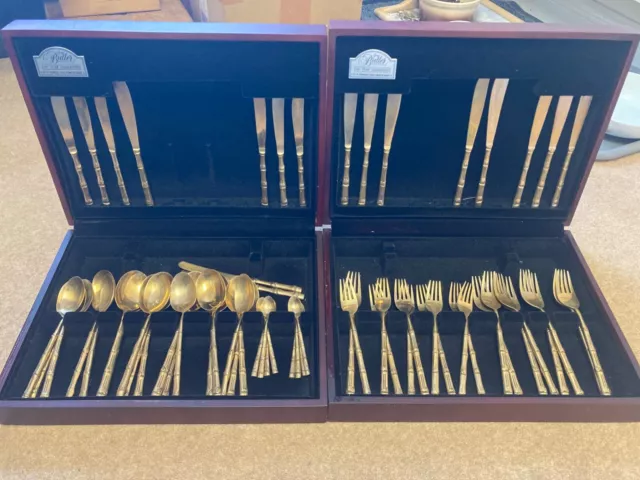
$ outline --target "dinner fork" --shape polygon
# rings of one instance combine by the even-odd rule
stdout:
[[[469,329],[469,317],[473,309],[473,288],[470,282],[465,282],[462,284],[453,282],[450,289],[449,301],[452,311],[459,311],[463,313],[465,317],[465,327],[463,341],[463,348],[460,378],[459,395],[466,395],[467,370],[468,362],[470,356],[477,391],[479,395],[485,395],[485,391],[477,360],[476,354]]]
[[[547,335],[551,347],[551,351],[559,384],[560,391],[562,395],[568,395],[569,391],[563,370],[563,366],[566,371],[572,386],[576,395],[583,395],[584,393],[580,385],[559,338],[558,334],[550,320],[548,318],[547,329]],[[521,268],[519,281],[521,294],[526,303],[545,314],[545,305],[538,282],[537,275],[529,270]]]
[[[553,396],[559,394],[549,370],[532,333],[525,320],[522,327],[521,332],[536,384],[539,395],[546,395],[550,392]],[[521,308],[514,286],[510,277],[498,273],[496,276],[496,295],[499,301],[507,308],[515,312],[520,312]]]
[[[396,279],[394,283],[394,302],[397,309],[405,313],[407,321],[407,352],[408,374],[408,395],[415,394],[414,364],[417,371],[418,380],[420,391],[422,395],[428,395],[429,392],[422,364],[417,340],[411,318],[412,313],[415,311],[415,299],[413,287],[409,285],[405,279]]]
[[[609,386],[600,361],[588,327],[580,311],[580,303],[573,286],[570,274],[567,270],[556,269],[554,275],[553,286],[555,299],[558,303],[573,311],[578,316],[580,323],[580,329],[581,336],[589,357],[599,390],[602,395],[611,396],[611,390]]]
[[[403,394],[393,354],[386,329],[386,315],[391,306],[391,297],[388,278],[379,278],[374,285],[369,285],[369,294],[371,309],[379,312],[381,316],[381,389],[380,393],[384,395],[388,394],[388,372],[391,371],[392,380],[395,394]]]
[[[363,393],[367,395],[371,393],[361,348],[357,332],[355,321],[355,315],[361,302],[360,285],[360,273],[349,272],[346,279],[340,279],[340,301],[342,310],[349,314],[350,326],[349,356],[347,394],[351,395],[355,393],[355,387],[354,348],[358,364]]]
[[[442,285],[440,281],[431,281],[425,285],[418,286],[418,306],[419,310],[427,310],[432,313],[434,319],[433,332],[432,371],[432,393],[439,394],[439,367],[438,360],[440,361],[448,395],[455,395],[455,390],[442,344],[439,334],[437,322],[437,316],[442,310],[443,305],[442,296]]]

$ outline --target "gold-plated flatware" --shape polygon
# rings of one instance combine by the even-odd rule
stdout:
[[[73,97],[73,100],[76,110],[91,157],[94,170],[101,195],[102,204],[106,206],[110,205],[110,201],[104,180],[96,149],[94,135],[87,103],[85,97]]]
[[[231,312],[235,312],[237,316],[237,325],[232,340],[223,377],[222,392],[227,395],[234,395],[236,379],[239,375],[240,381],[240,395],[244,396],[248,395],[248,389],[246,375],[244,336],[242,326],[243,315],[252,309],[258,297],[258,291],[252,280],[247,275],[243,274],[233,278],[229,281],[225,296],[225,303]]]
[[[558,335],[550,319],[548,319],[547,330],[547,335],[550,346],[560,392],[563,395],[569,395],[569,390],[564,376],[563,365],[569,378],[576,395],[583,395],[584,393],[580,385]],[[538,282],[537,275],[529,270],[520,269],[519,281],[520,293],[525,302],[541,312],[545,313],[545,305]]]
[[[207,386],[206,395],[212,395],[219,396],[223,394],[221,387],[218,363],[218,358],[216,328],[216,320],[217,312],[221,310],[225,304],[225,294],[227,286],[226,280],[218,271],[212,270],[206,270],[199,275],[196,281],[196,296],[199,306],[204,310],[210,312],[211,316],[209,363],[207,373]]]
[[[503,105],[507,90],[509,79],[495,79],[491,92],[489,106],[486,140],[486,150],[477,191],[475,205],[477,207],[481,207],[483,203],[487,176],[491,155]]]
[[[276,144],[278,159],[279,185],[280,195],[280,206],[285,208],[288,204],[286,189],[286,181],[284,157],[284,150],[285,146],[284,135],[284,108],[285,100],[282,98],[272,98],[272,108],[274,132]]]
[[[117,179],[118,186],[121,194],[122,201],[124,205],[130,205],[130,200],[126,188],[120,167],[119,161],[116,153],[115,142],[109,114],[106,99],[105,97],[94,97],[94,101],[102,129],[110,154]]]
[[[554,273],[553,285],[554,297],[558,303],[574,312],[579,317],[579,331],[584,345],[590,360],[596,381],[601,395],[606,396],[610,396],[611,392],[589,329],[580,311],[580,303],[574,288],[569,271],[561,269],[556,269]]]
[[[145,204],[153,207],[154,203],[144,165],[141,155],[140,145],[134,107],[130,92],[126,82],[114,82],[113,84],[115,93],[117,100],[133,150],[139,175],[145,198]]]
[[[388,94],[385,117],[385,124],[382,167],[377,202],[378,206],[384,206],[387,178],[389,156],[396,125],[399,113],[402,96],[401,94]]]
[[[369,93],[364,95],[364,106],[363,110],[364,128],[364,154],[360,186],[358,205],[362,206],[366,204],[366,199],[367,179],[370,153],[375,123],[378,100],[378,94]]]
[[[526,181],[532,157],[534,152],[546,119],[553,97],[551,96],[541,96],[538,101],[531,130],[526,157],[517,189],[513,202],[513,208],[516,208],[520,206],[523,191],[526,184]]]
[[[380,394],[385,395],[389,394],[388,385],[389,370],[391,373],[392,381],[394,389],[394,395],[403,394],[402,389],[386,327],[386,319],[387,313],[391,306],[391,295],[389,282],[387,278],[379,278],[374,285],[369,285],[369,296],[371,309],[380,313],[381,319],[381,383]]]
[[[558,101],[548,151],[532,202],[532,207],[535,208],[539,207],[540,202],[552,160],[566,123],[573,99],[573,96],[561,96]]]
[[[165,272],[160,272],[147,277],[142,286],[142,291],[140,308],[148,315],[140,332],[124,372],[119,386],[116,393],[117,396],[127,396],[129,395],[137,368],[138,370],[138,375],[144,374],[141,369],[138,369],[145,342],[145,336],[150,333],[149,327],[150,319],[153,313],[163,310],[169,302],[172,278],[171,275]]]
[[[341,309],[349,314],[350,327],[349,342],[349,352],[348,373],[347,388],[346,392],[349,396],[355,394],[355,358],[357,358],[358,365],[363,394],[367,395],[371,394],[371,391],[356,326],[355,317],[357,311],[361,303],[361,281],[359,272],[353,272],[349,271],[345,279],[340,279],[339,286],[340,301]]]
[[[352,144],[353,134],[355,123],[358,98],[358,94],[354,93],[345,93],[344,98],[344,108],[343,112],[344,116],[344,135],[345,149],[343,173],[341,193],[341,205],[348,205],[349,201],[350,169],[350,156]]]
[[[151,331],[147,330],[142,346],[141,351],[139,365],[139,372],[137,377],[133,395],[136,396],[142,396],[143,392],[145,378],[146,366],[148,355]]]
[[[555,209],[558,205],[565,181],[567,172],[574,152],[584,126],[591,104],[593,96],[582,96],[579,101],[571,135],[567,153],[552,201],[551,207]]]
[[[258,144],[260,176],[261,180],[261,206],[268,206],[268,198],[266,170],[266,125],[267,121],[266,106],[265,98],[253,98],[257,140]]]
[[[254,377],[263,378],[272,374],[277,374],[278,370],[268,325],[269,318],[270,314],[276,311],[276,302],[271,296],[257,298],[256,306],[256,310],[263,315],[263,329],[259,345],[251,375]],[[294,342],[298,341],[296,336]]]
[[[298,286],[266,281],[257,279],[252,279],[256,284],[260,292],[270,293],[276,295],[289,296],[296,295],[303,301],[305,297],[302,292],[302,288]],[[184,261],[179,261],[178,266],[182,269],[188,271],[204,272],[211,269],[188,262]],[[228,273],[218,272],[224,277],[227,282],[236,276]]]
[[[84,200],[85,205],[93,205],[93,201],[83,172],[83,169],[78,157],[78,153],[73,134],[64,97],[56,96],[52,96],[51,102],[56,120],[64,140],[66,146],[72,159]]]
[[[293,313],[295,322],[294,337],[294,344],[292,352],[292,359],[289,377],[292,378],[299,378],[310,375],[310,373],[300,322],[300,316],[305,310],[304,304],[302,302],[298,297],[294,296],[289,298],[288,305],[288,311]]]
[[[301,207],[306,207],[306,201],[304,177],[304,98],[292,98],[292,117],[297,158],[298,170],[299,203]]]
[[[479,128],[484,110],[490,79],[479,79],[476,83],[472,101],[467,134],[467,138],[465,148],[465,153],[457,186],[454,202],[454,206],[460,206],[467,174],[468,166]]]
[[[122,313],[118,328],[96,396],[106,396],[108,392],[124,331],[123,321],[126,313],[136,311],[140,309],[142,298],[142,288],[147,277],[143,272],[135,270],[126,273],[121,277],[116,286],[115,293],[115,298],[116,304]]]
[[[433,331],[432,368],[432,393],[436,395],[440,393],[439,386],[439,365],[442,369],[448,395],[455,395],[456,391],[452,379],[439,333],[437,321],[437,317],[443,308],[442,291],[442,282],[430,280],[428,284],[417,286],[418,309],[421,311],[429,311],[433,316]]]

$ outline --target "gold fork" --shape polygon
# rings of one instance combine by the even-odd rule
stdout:
[[[355,387],[354,348],[358,364],[363,393],[366,395],[372,394],[370,388],[356,326],[355,319],[355,315],[359,307],[361,301],[360,274],[355,272],[348,272],[346,280],[340,279],[340,301],[342,310],[349,314],[350,324],[349,356],[347,394],[351,395],[355,394]]]
[[[369,294],[371,309],[380,313],[381,317],[381,388],[380,392],[383,396],[388,394],[388,372],[391,371],[394,390],[394,394],[403,394],[397,371],[395,361],[389,340],[386,328],[386,315],[391,306],[391,298],[388,278],[379,278],[374,285],[369,285]]]
[[[465,316],[465,327],[463,341],[463,348],[460,378],[459,395],[466,395],[466,389],[468,360],[470,356],[477,391],[480,396],[486,393],[484,388],[476,354],[469,329],[469,316],[473,310],[473,289],[471,283],[465,282],[462,284],[453,282],[450,289],[449,301],[452,311],[461,311]]]
[[[555,299],[558,303],[573,311],[578,316],[580,323],[579,330],[593,369],[597,384],[601,395],[610,396],[611,390],[607,381],[588,327],[579,309],[580,303],[573,286],[570,274],[567,270],[556,269],[554,275],[553,286]]]

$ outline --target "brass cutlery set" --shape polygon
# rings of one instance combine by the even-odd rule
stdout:
[[[271,98],[272,116],[278,162],[280,206],[285,208],[289,205],[287,195],[285,173],[285,98],[280,98]],[[304,177],[304,98],[293,98],[291,101],[292,119],[296,149],[299,198],[299,207],[306,207],[306,201]],[[260,167],[261,183],[261,206],[269,206],[267,189],[266,146],[267,107],[265,98],[253,98]]]
[[[462,283],[453,282],[449,289],[448,300],[450,311],[463,313],[465,318],[458,392],[456,391],[438,328],[438,316],[444,307],[442,282],[432,280],[422,285],[411,285],[404,279],[395,279],[392,293],[389,278],[378,278],[368,289],[371,310],[380,313],[381,325],[381,352],[380,395],[389,395],[389,375],[392,380],[394,395],[404,394],[388,334],[386,318],[392,306],[406,315],[407,395],[417,394],[415,382],[417,376],[420,395],[440,395],[440,370],[448,395],[466,395],[469,363],[472,371],[477,393],[485,396],[486,391],[469,327],[470,317],[474,310],[494,313],[496,317],[496,329],[499,361],[504,395],[523,395],[523,390],[514,367],[504,335],[500,311],[502,307],[514,312],[522,312],[517,292],[511,277],[496,272],[486,271],[482,274]],[[551,319],[547,317],[546,335],[549,342],[555,380],[525,318],[521,333],[538,395],[570,395],[570,387],[575,395],[585,395]],[[339,283],[340,308],[349,315],[349,339],[346,395],[355,395],[356,362],[363,395],[372,393],[357,328],[356,316],[362,300],[361,273],[350,271]],[[589,329],[580,311],[580,304],[568,270],[556,269],[553,280],[554,298],[558,304],[574,312],[579,320],[578,331],[591,365],[599,393],[608,397],[611,392]],[[427,383],[412,316],[416,310],[430,312],[433,317],[431,391]],[[519,273],[519,290],[521,298],[537,311],[545,313],[545,305],[536,274],[523,268]]]
[[[62,317],[48,342],[23,394],[23,398],[49,397],[64,336],[64,318],[66,313],[87,311],[92,307],[95,312],[106,312],[114,300],[122,313],[120,321],[96,395],[101,398],[108,395],[124,333],[124,317],[127,312],[141,311],[147,314],[117,388],[116,396],[143,396],[147,362],[152,331],[151,316],[169,306],[181,316],[151,393],[154,396],[180,395],[182,365],[183,325],[189,313],[201,309],[211,314],[206,396],[236,395],[236,383],[241,396],[248,395],[243,324],[244,313],[257,310],[263,316],[263,328],[251,375],[257,379],[279,373],[268,324],[269,315],[276,311],[276,301],[270,296],[259,297],[261,291],[289,297],[288,308],[294,319],[294,338],[289,377],[295,379],[310,375],[299,316],[306,310],[303,303],[304,296],[301,287],[252,279],[245,274],[231,275],[185,262],[179,262],[184,271],[172,276],[167,271],[148,275],[136,270],[125,273],[117,283],[110,271],[100,270],[91,281],[72,276],[60,289],[55,309]],[[97,321],[94,321],[74,370],[66,393],[67,397],[75,397],[78,381],[82,378],[78,396],[87,397],[94,354],[99,333]],[[237,321],[221,381],[218,361],[218,348],[216,330],[216,315],[225,308],[236,313]]]

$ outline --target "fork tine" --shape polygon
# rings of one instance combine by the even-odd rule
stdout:
[[[536,273],[532,273],[532,282],[535,293],[539,295],[541,292],[540,287],[538,281],[537,275]]]
[[[566,272],[563,268],[561,271],[560,269],[560,278],[561,292],[564,293],[568,293],[568,287],[566,277]]]
[[[351,283],[352,279],[352,271],[348,271],[345,279],[345,283]]]
[[[509,294],[512,298],[517,299],[517,297],[512,280],[510,276],[508,276],[507,279],[507,285],[509,292]]]
[[[414,287],[413,285],[409,285],[409,289],[410,299],[411,303],[415,306],[415,302]]]
[[[393,295],[394,299],[394,303],[397,303],[398,301],[398,278],[394,279],[394,286],[393,291],[394,289]]]
[[[569,270],[565,270],[568,286],[570,292],[572,293],[575,291],[573,286],[571,276]]]
[[[357,288],[356,292],[358,296],[361,294],[361,277],[360,272],[357,272],[356,276],[357,280]]]
[[[373,285],[369,284],[368,289],[370,304],[371,310],[375,310],[374,296],[373,291]]]
[[[344,301],[344,284],[343,279],[339,279],[339,291],[340,303],[342,304]]]
[[[521,295],[523,291],[527,291],[527,289],[526,270],[520,268],[519,273],[519,286],[521,293]]]
[[[455,310],[455,306],[457,305],[457,301],[455,300],[454,299],[455,286],[455,282],[451,282],[449,292],[448,299],[449,305],[452,310]]]

